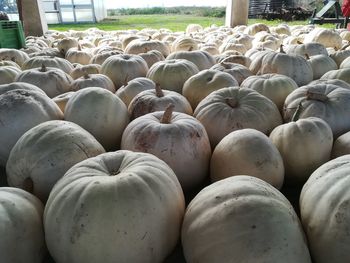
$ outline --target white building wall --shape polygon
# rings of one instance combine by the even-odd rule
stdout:
[[[107,10],[105,6],[105,0],[93,0],[95,11],[95,15],[97,22],[98,22],[106,18],[107,16]]]

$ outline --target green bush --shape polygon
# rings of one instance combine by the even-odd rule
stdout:
[[[185,6],[187,7],[181,6],[183,7],[163,7],[141,8],[131,8],[111,9],[107,10],[108,16],[127,15],[143,15],[166,14],[177,14],[190,15],[210,17],[225,17],[225,7],[201,7],[189,6],[191,7]]]

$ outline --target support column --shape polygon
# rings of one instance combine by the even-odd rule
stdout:
[[[229,27],[234,27],[240,25],[247,25],[248,23],[249,0],[228,0],[227,4],[226,11],[225,25]]]
[[[17,0],[17,4],[19,13],[24,27],[25,36],[42,36],[48,29],[47,23],[41,0]]]

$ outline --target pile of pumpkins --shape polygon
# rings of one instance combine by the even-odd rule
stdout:
[[[190,24],[183,33],[165,29],[154,29],[106,31],[92,28],[82,31],[49,31],[42,37],[26,37],[26,47],[20,50],[0,48],[0,263],[35,263],[48,262],[67,263],[126,262],[159,263],[163,262],[214,263],[231,262],[350,263],[350,61],[350,32],[344,29],[333,30],[312,26],[289,26],[284,24],[274,27],[258,24],[231,28],[213,25],[205,28],[197,24]]]

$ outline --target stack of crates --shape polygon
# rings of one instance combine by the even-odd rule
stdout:
[[[25,39],[24,34],[23,27],[20,21],[0,21],[0,48],[10,48],[19,49],[24,47],[25,45]]]

